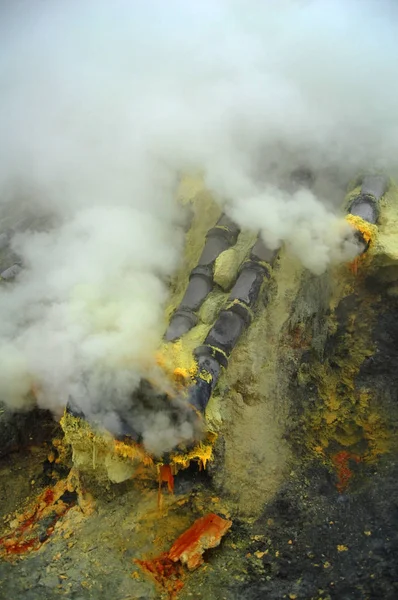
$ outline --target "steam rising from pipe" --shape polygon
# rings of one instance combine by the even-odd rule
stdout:
[[[0,288],[0,398],[15,407],[25,406],[32,387],[40,404],[60,413],[70,395],[86,413],[127,406],[132,391],[153,366],[154,351],[164,331],[163,305],[167,297],[167,279],[179,265],[183,240],[180,212],[174,200],[178,174],[189,171],[202,172],[208,185],[238,226],[257,229],[270,249],[284,243],[313,273],[321,273],[333,262],[352,259],[358,248],[338,215],[343,183],[359,169],[373,167],[394,171],[398,142],[398,82],[395,75],[398,60],[397,5],[387,0],[248,0],[185,2],[181,0],[134,2],[123,0],[4,0],[0,7],[0,195],[2,231],[12,226],[11,247],[24,266],[14,282]],[[313,188],[289,189],[289,173],[304,166],[318,175]],[[163,428],[152,421],[147,439]]]

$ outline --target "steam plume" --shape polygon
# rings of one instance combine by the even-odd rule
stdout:
[[[0,297],[0,397],[13,407],[23,407],[33,386],[40,404],[59,413],[71,395],[86,412],[105,410],[109,403],[122,407],[148,369],[165,326],[162,316],[167,293],[167,279],[178,266],[183,241],[180,212],[173,199],[179,172],[200,171],[219,200],[241,226],[258,229],[272,248],[284,242],[312,272],[321,273],[333,262],[353,257],[354,248],[338,218],[343,183],[358,170],[372,167],[394,170],[398,141],[398,84],[395,74],[398,59],[397,6],[388,0],[229,0],[195,2],[151,0],[144,2],[92,0],[4,0],[0,7],[0,199],[3,230],[12,227],[10,247],[25,267],[14,283],[2,287]],[[303,166],[318,174],[314,189],[288,190],[288,173]],[[152,419],[148,439],[165,425]]]

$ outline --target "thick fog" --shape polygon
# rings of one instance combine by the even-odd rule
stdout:
[[[385,0],[212,0],[197,2],[165,0],[2,0],[0,6],[0,180],[1,230],[12,224],[9,244],[24,266],[14,281],[0,287],[0,398],[13,407],[27,406],[32,390],[39,404],[60,415],[70,396],[88,414],[124,410],[138,381],[154,368],[155,354],[165,327],[163,312],[168,293],[167,280],[177,270],[182,253],[184,216],[175,199],[180,173],[201,173],[216,199],[242,227],[260,230],[266,243],[275,248],[282,244],[309,269],[319,275],[331,264],[352,259],[356,251],[348,226],[340,217],[344,183],[364,168],[394,170],[398,145],[398,18],[397,3]],[[163,450],[194,435],[190,423],[181,423],[176,431],[165,415],[147,418],[146,439],[165,439]],[[317,174],[314,188],[289,186],[289,173],[302,167]]]

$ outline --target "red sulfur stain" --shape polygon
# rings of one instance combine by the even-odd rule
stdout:
[[[341,451],[333,456],[332,460],[337,472],[338,481],[337,484],[337,488],[339,492],[343,492],[347,487],[353,475],[353,473],[349,467],[349,462],[352,461],[359,463],[362,458],[355,454],[353,454],[347,451]]]
[[[5,548],[8,554],[21,554],[29,550],[30,550],[36,545],[37,541],[36,539],[32,539],[24,542],[17,542],[8,546],[5,543]],[[1,539],[0,542],[1,544]]]
[[[160,467],[159,478],[159,484],[161,485],[162,482],[167,482],[168,490],[172,494],[174,490],[174,478],[170,465],[163,465]]]
[[[42,501],[46,503],[46,505],[47,505],[53,502],[54,498],[54,492],[50,489],[49,489],[45,491],[44,494]]]
[[[38,550],[42,544],[52,533],[56,522],[71,506],[70,504],[58,503],[58,497],[54,504],[55,496],[52,489],[46,489],[38,498],[34,506],[26,514],[26,518],[10,533],[0,538],[0,554],[11,555],[17,555],[22,554],[30,550]],[[51,517],[52,517],[45,530],[39,531],[41,519]]]
[[[174,562],[169,558],[168,553],[164,553],[150,560],[136,560],[135,562],[148,574],[153,577],[157,584],[167,593],[170,600],[173,600],[184,585],[182,579],[184,574],[182,565]]]
[[[171,495],[174,491],[174,477],[170,465],[161,465],[159,471],[159,478],[158,501],[158,507],[160,507],[162,503],[162,483],[165,482],[167,483],[168,490]]]

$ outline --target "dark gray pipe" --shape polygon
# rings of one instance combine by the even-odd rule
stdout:
[[[22,270],[22,266],[20,264],[16,263],[15,264],[6,269],[2,272],[0,274],[0,279],[6,281],[10,281],[14,279]]]
[[[362,194],[374,197],[378,202],[383,196],[387,191],[389,184],[389,179],[385,175],[377,174],[372,175],[371,174],[364,176],[362,183],[361,190]]]
[[[186,333],[196,325],[197,321],[196,313],[199,309],[212,289],[213,283],[214,264],[218,256],[224,251],[235,244],[239,233],[239,228],[227,215],[223,214],[217,222],[215,227],[208,231],[205,244],[197,266],[191,272],[189,282],[184,296],[179,306],[171,318],[170,323],[165,335],[166,341],[174,341]]]
[[[389,178],[380,174],[368,174],[363,177],[360,192],[351,202],[348,208],[348,213],[359,217],[372,224],[377,224],[379,217],[379,204],[381,199],[386,192],[389,186]],[[369,244],[363,237],[361,232],[358,229],[355,234],[360,249],[359,253],[360,255],[364,253],[368,250]]]
[[[376,224],[379,217],[379,202],[388,189],[389,183],[389,179],[383,175],[378,174],[374,175],[369,174],[364,176],[362,183],[360,192],[358,196],[351,201],[348,212],[353,215],[358,216],[369,223]]]
[[[189,391],[189,402],[200,411],[204,412],[220,374],[222,367],[227,367],[229,357],[244,330],[248,328],[252,320],[253,312],[256,306],[262,284],[265,280],[270,278],[270,269],[276,258],[278,251],[272,251],[266,247],[259,237],[251,252],[249,260],[244,263],[237,280],[229,296],[229,303],[226,309],[221,311],[215,323],[209,332],[203,344],[195,350],[195,357],[198,363],[198,370],[199,374],[196,381]]]
[[[271,264],[277,254],[265,246],[261,239],[258,239],[251,252],[249,260],[244,263],[239,275],[229,297],[229,307],[225,310],[221,311],[217,320],[205,340],[205,345],[212,346],[228,357],[235,346],[243,330],[251,324],[252,312],[256,304],[262,284],[265,278],[269,279],[270,275],[269,260]]]

